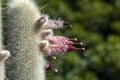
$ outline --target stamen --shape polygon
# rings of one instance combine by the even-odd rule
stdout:
[[[82,50],[82,51],[86,49],[84,48],[77,48],[73,46],[69,45],[67,49],[69,51],[78,50]]]
[[[73,26],[67,22],[63,22],[63,25],[67,25],[71,27]]]
[[[48,63],[48,68],[46,68],[54,71],[54,72],[58,72],[58,71],[55,67],[54,68],[52,64],[48,62],[47,65]]]
[[[50,55],[52,56],[47,56],[55,60],[56,58],[57,57]]]
[[[84,51],[86,49],[84,48],[73,48],[76,50],[80,50]]]
[[[81,43],[80,41],[80,45],[83,45],[82,41]]]
[[[79,42],[81,43],[75,43],[71,41],[68,41],[64,44],[67,45],[83,45],[83,43]]]
[[[77,38],[69,38],[70,41],[77,41]]]
[[[83,45],[83,43],[81,42],[79,43],[72,43],[74,44]]]
[[[57,20],[59,21],[55,20],[57,21],[51,20],[50,20],[46,23],[48,23],[49,27],[53,29],[62,28],[66,25],[69,25],[71,27],[73,26],[71,25],[67,22],[61,21]]]

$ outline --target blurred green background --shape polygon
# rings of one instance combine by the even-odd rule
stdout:
[[[59,55],[57,56],[57,60],[50,60],[59,71],[58,73],[54,73],[53,71],[48,71],[46,72],[47,78],[46,80],[120,80],[120,0],[35,0],[39,6],[42,13],[49,14],[52,19],[57,19],[59,18],[65,21],[66,21],[70,22],[73,26],[73,28],[68,27],[63,29],[57,30],[55,30],[55,35],[65,35],[63,36],[74,38],[72,37],[77,37],[79,41],[83,42],[86,49],[84,52],[76,51],[67,53],[64,55]],[[76,45],[74,46],[78,47],[82,46]]]

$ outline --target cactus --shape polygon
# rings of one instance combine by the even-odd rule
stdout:
[[[12,0],[8,5],[9,7],[7,12],[8,18],[7,16],[8,37],[8,49],[10,50],[11,54],[11,58],[9,59],[10,65],[8,67],[8,79],[11,80],[45,80],[45,73],[44,69],[45,63],[44,57],[42,53],[39,49],[39,40],[40,42],[39,33],[35,29],[35,25],[34,25],[36,21],[40,18],[40,13],[35,4],[32,0]]]
[[[44,53],[45,57],[50,57],[48,58],[56,59],[55,55],[60,54],[62,54],[66,52],[77,50],[83,51],[86,49],[84,48],[78,48],[74,46],[74,44],[79,45],[83,45],[83,43],[81,42],[73,42],[77,40],[77,38],[69,38],[62,36],[54,36],[54,31],[52,30],[62,28],[66,26],[67,25],[69,25],[71,27],[73,26],[71,25],[67,22],[66,22],[59,20],[51,20],[48,15],[42,15],[36,22],[35,24],[37,29],[39,29],[40,34],[41,38],[40,45],[40,50]],[[49,70],[53,70],[54,72],[58,72],[58,71],[52,64],[52,63],[47,60],[46,60],[45,64],[46,62],[45,67]]]
[[[4,80],[6,76],[5,73],[6,75],[5,70],[5,62],[4,64],[5,61],[10,55],[9,51],[4,50],[3,52],[2,47],[3,47],[2,42],[2,11],[1,0],[0,1],[0,80]]]
[[[81,45],[84,43],[75,43],[76,38],[73,39],[61,36],[54,36],[53,31],[55,29],[62,28],[66,25],[73,26],[68,23],[60,20],[51,20],[48,15],[41,14],[38,9],[34,2],[31,0],[11,0],[8,5],[7,18],[7,25],[8,43],[8,51],[9,49],[11,53],[11,57],[9,60],[10,64],[7,71],[8,77],[9,80],[45,80],[45,73],[44,68],[50,69],[55,71],[55,72],[59,71],[47,60],[44,60],[44,57],[51,57],[54,59],[57,57],[53,56],[60,53],[68,52],[66,51],[81,50],[85,50],[85,48],[78,48],[74,47],[74,44],[78,44]],[[4,60],[7,58],[3,59]]]

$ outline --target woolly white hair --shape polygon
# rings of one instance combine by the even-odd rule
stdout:
[[[0,52],[0,56],[3,56],[1,57],[0,58],[3,58],[1,59],[0,59],[1,61],[5,61],[10,55],[10,52],[6,50]]]
[[[4,61],[10,56],[10,52],[8,51],[1,51],[0,54],[0,80],[4,80],[6,75],[5,74],[5,68]]]
[[[52,36],[54,35],[53,32],[53,30],[51,29],[45,29],[47,30],[43,30],[43,32],[41,34],[44,39],[47,40]]]
[[[8,33],[9,31],[8,38],[8,48],[10,51],[12,56],[11,57],[9,60],[11,63],[8,67],[12,68],[8,71],[8,78],[12,80],[45,80],[44,60],[44,58],[43,54],[39,49],[39,43],[38,43],[40,39],[39,40],[39,35],[38,33],[34,31],[35,26],[34,25],[37,20],[41,17],[41,15],[39,11],[37,6],[36,5],[33,1],[34,0],[11,0],[8,5],[9,6],[8,9],[7,14],[8,12]],[[15,77],[12,77],[13,76]]]
[[[54,20],[56,19],[53,20],[49,18],[49,15],[45,14],[40,15],[43,17],[44,17],[45,21],[43,25],[42,24],[42,29],[51,28],[52,29],[63,28],[64,26],[64,21],[60,20],[62,19]]]
[[[42,52],[43,50],[44,55],[47,56],[52,55],[50,53],[51,51],[49,47],[49,43],[48,40],[42,40],[40,43],[40,48]]]
[[[35,7],[37,6],[36,3],[32,0],[9,0],[8,5],[9,7],[14,8],[17,6],[18,8],[18,6],[29,7],[29,5],[32,11],[33,9],[33,15],[37,17],[33,19],[38,20],[41,16],[38,8]]]

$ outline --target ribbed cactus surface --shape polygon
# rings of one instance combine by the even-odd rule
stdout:
[[[9,49],[11,53],[11,57],[10,60],[9,58],[10,64],[8,68],[9,71],[7,71],[9,80],[43,80],[45,79],[44,74],[44,60],[42,52],[39,51],[39,33],[35,32],[37,30],[34,30],[35,26],[34,25],[36,21],[40,16],[39,10],[37,9],[35,4],[30,0],[11,0],[13,1],[9,2],[9,6],[7,14],[8,16],[8,21],[7,25],[8,29],[8,49]]]

